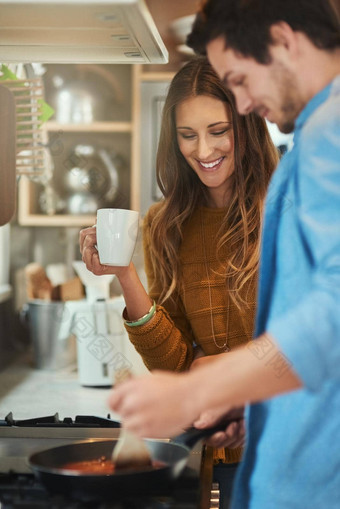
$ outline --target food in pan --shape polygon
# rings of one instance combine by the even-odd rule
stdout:
[[[70,470],[75,471],[80,473],[99,474],[110,474],[114,473],[115,469],[114,463],[110,460],[104,457],[100,457],[102,458],[92,460],[72,462],[69,462],[61,466],[63,470]]]
[[[117,468],[111,459],[107,459],[104,455],[98,459],[89,460],[73,462],[67,462],[60,467],[64,470],[68,470],[73,471],[77,473],[99,475],[103,475],[112,474],[117,471],[118,472],[123,470],[122,468]],[[152,468],[156,469],[166,466],[164,463],[157,461],[152,461]],[[142,468],[132,464],[130,466],[125,468],[124,467],[124,471],[131,470],[135,471],[139,469],[144,469],[145,467]]]

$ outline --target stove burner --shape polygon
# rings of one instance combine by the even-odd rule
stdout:
[[[45,489],[31,474],[21,475],[10,473],[8,474],[0,474],[0,504],[2,509],[197,509],[197,500],[198,486],[194,485],[190,490],[175,489],[173,494],[166,496],[129,498],[124,500],[91,502],[67,500],[62,496],[49,494]]]
[[[51,416],[46,416],[29,419],[15,420],[11,411],[5,418],[4,420],[0,420],[0,426],[34,427],[78,427],[87,428],[85,427],[94,428],[119,428],[121,423],[111,420],[109,413],[106,418],[101,417],[84,415],[76,416],[73,421],[71,417],[66,417],[62,420],[59,419],[59,414],[57,413]]]

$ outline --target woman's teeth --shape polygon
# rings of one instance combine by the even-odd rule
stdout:
[[[209,163],[203,163],[201,160],[200,163],[204,168],[209,169],[213,168],[219,164],[222,161],[223,157],[222,157],[217,160]]]

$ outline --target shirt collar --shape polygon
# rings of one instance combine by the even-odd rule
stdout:
[[[332,88],[333,82],[335,86],[339,83],[340,76],[337,76],[335,79],[319,92],[315,95],[313,97],[307,104],[301,112],[297,118],[295,125],[295,131],[300,130],[304,124],[307,120],[322,103],[326,101],[330,94]]]

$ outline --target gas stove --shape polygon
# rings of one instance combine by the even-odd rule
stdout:
[[[120,423],[111,419],[109,415],[102,417],[83,415],[79,415],[74,418],[66,417],[60,418],[57,412],[55,415],[22,420],[16,420],[11,412],[4,419],[0,419],[0,509],[206,509],[210,507],[211,471],[211,458],[208,450],[198,443],[192,450],[185,469],[179,477],[169,486],[155,491],[158,495],[135,497],[133,485],[128,497],[117,500],[113,493],[112,500],[101,500],[89,502],[69,499],[62,496],[49,493],[41,483],[34,476],[28,464],[27,459],[34,452],[80,441],[88,440],[118,439]]]

